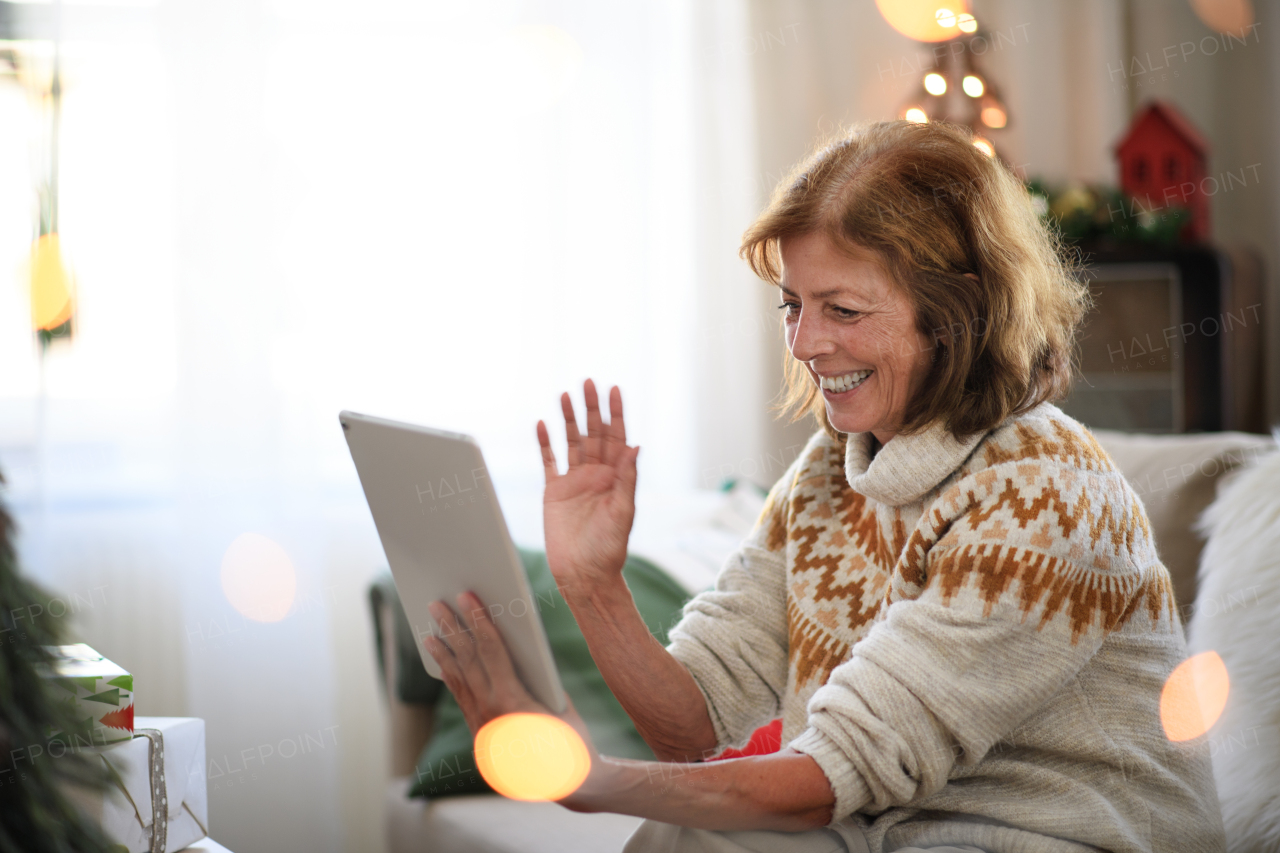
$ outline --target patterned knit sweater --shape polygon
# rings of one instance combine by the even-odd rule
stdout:
[[[873,852],[966,843],[994,853],[1221,851],[1226,847],[1205,738],[1176,744],[1165,737],[1158,710],[1163,682],[1187,653],[1166,570],[1157,557],[1142,504],[1089,432],[1048,403],[960,443],[939,426],[891,441],[870,459],[870,434],[850,435],[845,448],[819,432],[773,489],[754,531],[722,569],[714,588],[693,598],[671,635],[670,652],[688,668],[705,696],[721,749],[743,745],[757,726],[782,715],[784,743],[815,758],[836,793],[832,827],[850,839],[863,831]]]

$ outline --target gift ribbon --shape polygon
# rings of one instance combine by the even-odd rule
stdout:
[[[163,733],[160,729],[140,728],[134,730],[134,735],[145,737],[149,740],[149,769],[153,824],[150,853],[165,853],[167,838],[167,821],[168,817],[167,798],[167,786],[164,774],[164,744]]]

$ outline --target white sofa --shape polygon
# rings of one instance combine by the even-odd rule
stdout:
[[[403,706],[390,694],[393,778],[386,788],[386,828],[389,853],[605,853],[619,850],[641,820],[623,815],[573,813],[555,804],[508,801],[495,795],[456,796],[432,801],[406,799],[408,776],[431,728],[428,708]],[[1162,558],[1171,574],[1185,624],[1195,619],[1198,582],[1216,589],[1215,595],[1230,595],[1231,581],[1217,582],[1215,573],[1247,572],[1249,567],[1205,565],[1199,582],[1196,573],[1204,543],[1196,529],[1196,519],[1234,477],[1277,449],[1272,438],[1242,433],[1154,436],[1098,431],[1094,432],[1143,499]],[[1267,767],[1270,760],[1280,772],[1280,719],[1273,710],[1241,708],[1235,698],[1266,695],[1269,688],[1280,690],[1280,642],[1272,641],[1278,647],[1268,659],[1256,654],[1248,675],[1263,684],[1252,690],[1236,683],[1226,717],[1254,725],[1251,737],[1277,745],[1268,750],[1220,748],[1213,752],[1220,788],[1226,775],[1240,774],[1268,784],[1238,818],[1227,818],[1231,851],[1251,849],[1259,825],[1264,833],[1274,831],[1269,849],[1280,850],[1280,802],[1264,793],[1275,790],[1280,778],[1257,779],[1258,768],[1249,769],[1251,762]],[[1280,619],[1280,561],[1272,572],[1252,581],[1254,597],[1273,602],[1274,612]],[[1232,631],[1229,619],[1214,619],[1212,639],[1225,644]],[[1280,491],[1276,492],[1273,523],[1280,526]],[[1259,559],[1280,559],[1276,551],[1257,555]],[[1224,813],[1242,812],[1228,804]],[[388,650],[386,660],[394,662],[395,654]],[[1280,473],[1280,460],[1271,464]],[[1209,546],[1209,555],[1222,550]],[[1211,608],[1215,616],[1224,608]]]

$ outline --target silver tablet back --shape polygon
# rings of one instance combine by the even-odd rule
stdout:
[[[441,598],[457,611],[456,595],[472,589],[485,604],[511,654],[518,675],[534,697],[557,714],[565,709],[563,689],[522,563],[513,544],[477,443],[468,436],[342,411],[339,418],[399,594],[417,642],[418,652],[431,676],[441,678],[440,669],[422,644],[425,637],[441,630],[427,609],[430,603]]]

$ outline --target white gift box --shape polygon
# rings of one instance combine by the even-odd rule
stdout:
[[[170,853],[181,850],[206,836],[208,823],[205,736],[204,720],[196,718],[155,717],[136,717],[135,736],[132,740],[93,749],[113,771],[115,785],[100,794],[90,795],[78,792],[76,798],[89,816],[98,821],[108,836],[134,853]],[[155,761],[157,750],[163,754],[162,761]]]
[[[191,846],[183,849],[180,853],[231,853],[233,852],[209,838],[205,838]]]

